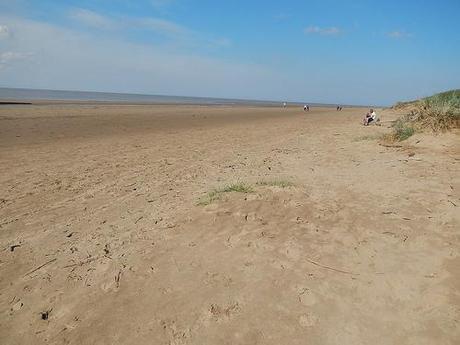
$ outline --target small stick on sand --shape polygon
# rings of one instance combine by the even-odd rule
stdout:
[[[334,268],[329,266],[323,265],[310,259],[306,258],[307,261],[310,262],[310,263],[322,268],[327,269],[341,273],[353,275],[360,275],[357,273],[355,273],[338,269]]]
[[[120,279],[122,271],[120,270],[119,270],[117,275],[115,277],[116,287],[119,288],[120,284]]]
[[[394,145],[380,144],[380,145],[384,147],[395,148],[401,148],[404,146],[400,145]]]
[[[92,257],[88,259],[77,263],[67,265],[62,268],[68,268],[78,266],[83,266],[83,265],[91,262],[99,258],[100,257]]]
[[[31,274],[47,265],[57,260],[57,258],[53,258],[55,259],[52,259],[39,266],[31,271],[25,274],[24,277]]]

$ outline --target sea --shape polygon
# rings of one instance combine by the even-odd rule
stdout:
[[[289,102],[265,100],[234,99],[226,98],[196,97],[160,95],[120,93],[95,92],[83,91],[50,90],[42,89],[8,88],[4,88],[0,87],[0,104],[32,104],[35,102],[43,103],[50,102],[88,102],[118,104],[155,104],[198,105],[236,105],[259,106],[283,106],[285,102],[287,106],[297,106],[305,104],[312,106],[337,106],[332,104],[326,104],[302,102]]]

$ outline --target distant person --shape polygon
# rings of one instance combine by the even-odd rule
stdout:
[[[373,122],[375,122],[377,119],[377,115],[374,109],[370,109],[370,110],[366,115],[363,120],[363,124],[366,126]]]
[[[303,110],[306,111],[307,111],[307,105],[304,105]]]
[[[309,105],[307,105],[307,111],[311,110],[310,109]]]
[[[341,107],[337,106],[336,110],[339,111],[339,108]]]
[[[339,111],[342,111],[342,106],[340,106],[339,109]]]

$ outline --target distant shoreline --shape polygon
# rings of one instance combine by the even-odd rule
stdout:
[[[0,87],[0,105],[53,105],[62,104],[89,105],[93,104],[110,105],[191,105],[214,106],[247,106],[278,107],[283,106],[284,101],[256,100],[223,98],[156,95],[94,92],[86,91],[52,90],[38,89],[8,88]],[[312,107],[335,107],[339,105],[343,107],[367,107],[370,105],[353,105],[301,102],[286,102],[286,106],[290,107],[295,106],[302,106],[307,103]]]

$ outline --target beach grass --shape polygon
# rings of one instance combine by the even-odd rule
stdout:
[[[198,201],[198,205],[203,206],[208,205],[221,198],[223,194],[228,193],[234,192],[241,193],[251,193],[255,191],[252,186],[248,184],[241,182],[236,182],[238,183],[233,183],[223,187],[214,189],[209,192],[203,197]]]
[[[412,136],[415,132],[415,129],[407,118],[399,118],[393,125],[393,130],[392,134],[394,139],[394,141],[403,141],[407,139]]]
[[[275,179],[273,180],[266,180],[257,182],[256,185],[261,186],[274,186],[282,188],[286,188],[291,187],[295,185],[293,182],[287,180]]]
[[[433,132],[443,132],[459,125],[460,117],[460,90],[455,90],[453,91],[439,94],[423,99],[419,104],[416,110],[412,112],[411,116],[418,127],[431,130]]]
[[[410,107],[411,110],[409,114],[401,119],[407,125],[396,124],[395,130],[400,132],[395,134],[395,139],[408,137],[415,130],[423,131],[428,130],[436,133],[446,131],[450,129],[459,127],[460,119],[460,90],[453,90],[441,93],[415,101],[395,104],[395,108],[399,108]]]
[[[385,143],[389,143],[400,142],[405,140],[411,137],[415,133],[415,129],[412,123],[406,117],[402,117],[395,121],[392,127],[392,132],[388,133],[381,136],[381,142]]]

